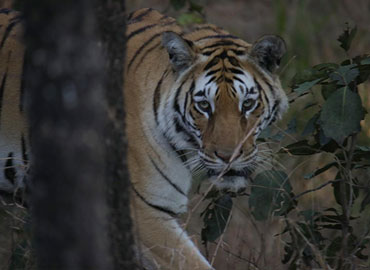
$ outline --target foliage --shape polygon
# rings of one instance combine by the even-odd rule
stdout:
[[[348,59],[346,59],[340,63],[325,63],[314,66],[295,75],[291,85],[295,96],[294,100],[308,94],[321,95],[322,99],[312,106],[316,112],[307,123],[301,136],[302,140],[287,145],[281,149],[280,153],[287,153],[293,156],[309,156],[322,153],[330,153],[332,160],[325,165],[302,177],[308,180],[332,168],[337,171],[335,179],[331,179],[312,192],[329,184],[333,186],[332,190],[337,206],[319,212],[309,209],[302,211],[298,211],[298,221],[292,222],[287,211],[286,227],[282,233],[289,236],[290,241],[285,244],[285,256],[282,262],[289,265],[289,269],[298,269],[302,263],[308,267],[321,267],[325,269],[351,269],[356,262],[368,259],[362,252],[369,244],[367,231],[360,233],[354,229],[355,222],[360,218],[359,214],[367,208],[370,203],[369,198],[369,189],[365,186],[361,186],[359,180],[356,176],[359,171],[370,169],[370,157],[368,148],[357,144],[356,136],[361,130],[360,121],[364,119],[366,112],[362,105],[361,97],[358,92],[358,85],[367,80],[370,74],[370,55],[364,55],[353,57],[347,55],[356,33],[356,28],[350,29],[348,25],[344,32],[338,39]],[[360,213],[355,211],[355,203],[361,204]],[[297,194],[294,198],[298,197],[305,194]]]
[[[193,0],[171,0],[170,3],[173,8],[177,11],[184,10],[182,9],[187,9],[187,11],[186,12],[182,12],[177,18],[177,22],[181,25],[186,25],[204,23],[204,19],[203,6]]]

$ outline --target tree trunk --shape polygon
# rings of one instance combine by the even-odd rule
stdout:
[[[91,0],[34,0],[25,2],[24,13],[26,25],[25,36],[27,50],[26,89],[32,154],[31,181],[31,201],[37,258],[40,269],[110,269],[108,259],[106,226],[105,222],[107,214],[106,208],[105,177],[106,170],[104,157],[105,151],[103,138],[106,123],[104,97],[102,85],[102,68],[104,64],[95,38],[94,13]],[[124,188],[120,194],[125,193]]]
[[[108,182],[108,204],[111,211],[110,228],[111,250],[113,258],[114,269],[118,270],[123,269],[137,269],[134,261],[133,240],[131,226],[129,203],[130,182],[127,168],[126,157],[127,140],[125,134],[125,112],[123,108],[124,101],[123,96],[123,80],[126,36],[125,38],[126,21],[124,1],[120,0],[99,0],[96,7],[99,31],[101,35],[105,62],[105,69],[109,76],[106,76],[105,85],[106,99],[108,103],[108,113],[109,119],[106,137],[105,141],[108,154],[106,158],[108,166],[107,168]]]

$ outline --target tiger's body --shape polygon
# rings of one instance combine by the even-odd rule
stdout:
[[[186,30],[176,24],[175,20],[151,9],[141,9],[131,14],[128,19],[124,91],[128,145],[128,165],[132,183],[131,210],[138,250],[149,264],[146,268],[163,269],[213,269],[176,220],[177,216],[187,211],[188,193],[191,186],[192,172],[202,170],[206,171],[211,181],[220,188],[237,192],[245,187],[248,176],[258,164],[256,139],[260,132],[281,115],[287,109],[287,98],[274,72],[285,50],[285,43],[277,36],[265,36],[252,45],[212,25],[202,25]],[[1,145],[0,152],[2,159],[7,158],[11,152],[23,161],[26,150],[26,130],[20,105],[22,64],[23,55],[10,61],[18,62],[13,85],[2,82],[2,92],[13,94],[18,100],[8,101],[3,94],[2,102],[11,102],[13,108],[17,108],[15,112],[4,114],[4,105],[1,112],[0,133]],[[1,61],[7,61],[0,74],[3,81],[8,79],[7,75],[12,66],[6,53],[1,52]],[[8,191],[20,185],[3,176],[0,180],[0,187],[7,187]],[[0,12],[1,31],[9,28],[11,18]],[[14,126],[3,126],[4,121],[14,121]],[[23,50],[18,39],[16,47]],[[16,50],[6,43],[10,51]],[[18,170],[15,175],[23,176]],[[10,38],[2,34],[1,38]],[[6,172],[6,163],[2,167]]]

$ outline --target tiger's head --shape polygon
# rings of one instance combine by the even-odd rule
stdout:
[[[249,174],[258,164],[258,149],[256,140],[261,131],[282,115],[288,106],[287,98],[281,86],[278,76],[274,73],[286,49],[285,43],[280,37],[271,35],[262,37],[252,45],[247,44],[236,38],[227,38],[216,41],[208,40],[192,42],[173,32],[165,32],[162,37],[162,43],[167,50],[172,67],[176,77],[175,87],[172,100],[175,111],[175,121],[176,129],[182,131],[183,140],[176,142],[178,148],[197,149],[193,164],[195,168],[205,168],[211,180],[223,173],[223,179],[216,182],[218,188],[236,191],[244,188]]]

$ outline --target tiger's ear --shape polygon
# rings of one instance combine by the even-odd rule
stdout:
[[[275,35],[265,35],[259,39],[253,44],[250,55],[257,61],[260,66],[271,72],[273,72],[279,67],[281,59],[286,52],[286,44],[284,40],[280,37]]]
[[[192,64],[194,60],[194,53],[192,49],[192,42],[188,40],[183,39],[181,36],[174,32],[169,31],[162,34],[162,44],[166,49],[169,55],[170,61],[175,71],[181,72],[188,68]]]

